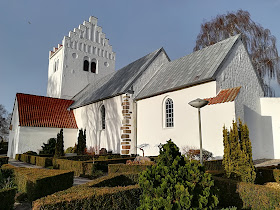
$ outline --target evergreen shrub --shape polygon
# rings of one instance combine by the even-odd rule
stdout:
[[[8,164],[9,157],[4,156],[0,156],[0,169],[2,165],[7,164]]]
[[[10,188],[6,189],[0,189],[0,209],[5,210],[15,209],[12,207],[14,206],[15,198],[16,190],[17,192],[16,188]]]
[[[78,140],[77,149],[77,155],[84,155],[86,151],[86,130],[83,131],[83,129],[80,129],[79,132]]]
[[[109,174],[122,173],[128,172],[131,173],[140,173],[146,170],[148,166],[152,165],[151,164],[147,164],[135,165],[117,164],[109,164],[108,167],[108,172]]]
[[[214,192],[213,185],[214,187],[214,182],[211,178],[211,174],[205,173],[204,167],[196,162],[187,161],[181,154],[178,147],[170,140],[168,142],[160,147],[160,153],[157,165],[150,166],[147,170],[141,173],[139,180],[140,187],[143,189],[143,193],[141,197],[139,209],[210,209],[214,209],[218,203],[218,199]]]
[[[21,154],[16,154],[15,159],[19,161],[21,161]]]
[[[224,125],[223,132],[224,155],[223,158],[223,165],[226,172],[226,176],[233,178],[238,179],[244,182],[249,182],[254,183],[256,176],[255,168],[254,167],[252,157],[252,151],[251,142],[249,138],[249,130],[246,124],[242,124],[242,122],[239,118],[239,123],[233,121],[232,126],[228,132]]]
[[[55,146],[55,152],[54,157],[59,157],[64,156],[64,140],[63,133],[63,129],[61,129],[59,133],[58,132]]]
[[[45,157],[37,156],[36,159],[36,165],[39,166],[45,167],[45,168],[53,165],[53,160],[52,162],[53,158],[51,157]]]
[[[279,209],[280,207],[280,189],[278,189],[267,187],[263,185],[256,185],[254,184],[241,182],[238,186],[237,192],[238,192],[243,202],[243,208],[250,209]]]
[[[26,193],[29,201],[32,201],[55,192],[67,189],[73,185],[73,178],[74,174],[72,171],[60,170],[43,169],[33,168],[25,168],[15,167],[11,165],[7,164],[2,166],[3,169],[12,171],[14,175],[14,181],[17,186],[19,192]]]
[[[44,210],[53,209],[99,209],[103,210],[112,209],[136,209],[139,204],[139,197],[141,193],[141,190],[138,185],[134,185],[138,179],[138,176],[133,174],[129,174],[125,174],[111,175],[99,178],[87,183],[83,185],[75,186],[66,190],[58,192],[53,194],[37,200],[33,202],[33,210],[46,209]]]
[[[55,153],[56,138],[50,138],[47,143],[48,144],[43,143],[42,149],[39,153],[39,155],[52,155],[52,157]]]

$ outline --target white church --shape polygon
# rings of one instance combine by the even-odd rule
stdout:
[[[163,48],[158,49],[120,69],[115,72],[115,60],[116,56],[95,17],[90,17],[89,21],[85,21],[66,36],[61,43],[49,53],[48,84],[46,97],[20,93],[16,94],[10,127],[8,157],[28,151],[38,152],[47,140],[56,136],[60,129],[64,129],[64,148],[73,147],[77,140],[78,129],[86,129],[87,147],[93,149],[98,153],[101,148],[124,155],[137,154],[143,155],[139,148],[143,148],[146,156],[159,155],[158,145],[171,139],[180,147],[199,148],[199,135],[197,109],[192,107],[188,103],[197,98],[209,100],[209,104],[201,109],[203,148],[213,153],[215,157],[223,157],[223,142],[222,129],[224,125],[229,128],[232,124],[232,120],[236,120],[240,117],[249,127],[254,159],[267,158],[280,159],[280,98],[266,98],[259,78],[244,46],[240,35],[234,36],[218,43],[173,61],[171,61]]]

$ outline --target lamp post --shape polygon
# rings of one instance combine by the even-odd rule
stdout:
[[[194,100],[190,102],[189,101],[189,105],[191,105],[193,107],[198,108],[198,112],[199,124],[199,129],[200,145],[200,164],[203,165],[203,161],[202,148],[202,142],[201,125],[201,121],[200,108],[204,107],[205,106],[210,102],[205,100],[198,98]]]

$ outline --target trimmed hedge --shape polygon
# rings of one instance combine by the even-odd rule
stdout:
[[[17,186],[19,192],[26,193],[29,200],[32,201],[55,192],[67,189],[73,185],[73,177],[74,173],[72,171],[60,170],[39,169],[37,168],[22,168],[11,166],[13,165],[6,164],[1,167],[5,170],[12,170],[14,174],[14,179]]]
[[[19,161],[21,161],[21,154],[16,154],[15,159]]]
[[[247,183],[241,182],[243,183],[239,183],[237,191],[239,194],[243,202],[243,208],[262,209],[279,209],[280,207],[280,191],[279,189],[271,188],[261,185],[257,185],[249,183]]]
[[[54,168],[66,170],[70,170],[74,171],[74,175],[77,176],[85,175],[86,176],[90,176],[92,175],[94,170],[100,170],[104,172],[108,172],[108,166],[109,164],[118,163],[126,163],[127,160],[131,160],[135,158],[131,157],[128,157],[126,158],[113,159],[101,160],[95,160],[94,162],[94,166],[92,161],[77,161],[69,160],[65,158],[57,158],[59,159],[54,158],[53,160],[53,164]]]
[[[210,161],[205,161],[203,162],[205,169],[205,170],[214,171],[220,171],[224,170],[224,168],[222,164],[222,160],[208,160]]]
[[[36,160],[37,156],[32,156],[34,155],[30,156],[30,164],[36,165]]]
[[[53,158],[51,157],[46,157],[36,156],[36,165],[39,166],[45,167],[52,166],[53,164]]]
[[[275,169],[275,167],[264,167],[262,168],[257,168],[256,171],[256,178],[255,183],[259,184],[263,184],[269,182],[275,182],[275,181],[279,183],[280,181],[280,169]]]
[[[139,205],[139,197],[141,194],[141,190],[138,185],[130,185],[136,183],[134,179],[138,180],[138,175],[126,174],[117,175],[111,175],[97,179],[91,182],[87,183],[83,185],[73,187],[68,189],[64,191],[58,192],[43,198],[37,200],[33,202],[33,210],[42,209],[46,209],[44,210],[53,209],[109,209],[136,209]]]
[[[219,177],[213,176],[212,177],[214,181],[214,185],[217,190],[217,194],[218,196],[219,202],[218,206],[221,207],[226,208],[230,206],[235,206],[239,209],[241,209],[243,205],[242,201],[238,193],[236,192],[238,185],[239,182],[235,180]]]
[[[13,207],[15,200],[16,188],[10,188],[8,189],[0,189],[0,209],[6,210],[11,209],[13,209]]]
[[[0,156],[0,169],[2,165],[7,164],[8,164],[9,157],[4,156]]]
[[[108,172],[109,174],[116,173],[123,173],[127,172],[134,173],[141,173],[142,171],[146,170],[148,166],[151,166],[147,164],[139,165],[134,165],[118,164],[109,164],[108,167]]]

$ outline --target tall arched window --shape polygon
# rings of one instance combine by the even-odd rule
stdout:
[[[174,115],[173,100],[169,98],[165,101],[165,126],[168,127],[174,127]]]
[[[88,71],[89,69],[89,62],[86,60],[84,60],[83,69],[84,71]]]
[[[101,129],[104,130],[105,128],[105,107],[103,104],[100,109],[101,123]]]
[[[96,62],[92,61],[91,64],[91,71],[92,73],[96,73]]]

